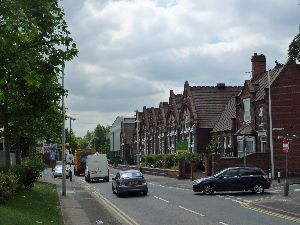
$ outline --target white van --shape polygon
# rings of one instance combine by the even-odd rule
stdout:
[[[86,159],[85,179],[87,182],[91,182],[93,180],[103,180],[107,182],[109,182],[109,172],[108,161],[106,155],[107,154],[103,154],[95,153],[96,154],[88,155]]]

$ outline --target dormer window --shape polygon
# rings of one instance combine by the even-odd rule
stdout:
[[[243,99],[244,113],[244,122],[249,122],[251,121],[250,108],[250,98],[245,98],[247,99]]]

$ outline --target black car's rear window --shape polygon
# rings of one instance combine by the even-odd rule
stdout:
[[[142,174],[140,172],[136,171],[137,172],[124,172],[121,174],[121,178],[129,178],[142,177]]]

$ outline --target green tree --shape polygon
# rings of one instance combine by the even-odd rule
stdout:
[[[220,153],[221,149],[221,147],[220,142],[218,138],[213,138],[208,146],[208,149],[210,153]]]
[[[0,90],[1,116],[4,129],[4,133],[6,154],[5,158],[7,167],[9,170],[10,162],[9,154],[12,146],[16,146],[17,151],[19,151],[18,142],[23,138],[27,139],[30,151],[38,139],[52,139],[59,136],[62,122],[62,115],[60,106],[61,96],[66,94],[59,81],[65,62],[71,60],[77,53],[76,45],[71,37],[64,19],[64,14],[63,9],[59,7],[58,0],[50,0],[46,1],[38,0],[0,0],[1,5],[0,10]]]
[[[294,38],[292,42],[290,43],[288,51],[289,58],[294,61],[298,60],[299,62],[300,60],[300,25],[299,27],[299,32]]]
[[[107,143],[108,137],[108,135],[110,128],[111,127],[107,126],[106,127],[99,124],[98,124],[95,129],[93,133],[94,135],[93,140],[92,140],[95,145],[95,147],[99,152],[99,150],[103,151],[104,150],[100,147],[103,146],[103,147],[107,148],[107,146],[105,147],[105,143]]]

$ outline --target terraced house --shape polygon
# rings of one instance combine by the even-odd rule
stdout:
[[[266,58],[263,54],[259,55],[255,53],[251,58],[252,66],[252,79],[244,81],[244,86],[227,86],[223,83],[219,83],[215,86],[192,86],[186,81],[184,85],[184,90],[182,94],[176,94],[170,89],[169,102],[160,102],[158,108],[143,106],[143,112],[137,112],[135,128],[138,135],[134,135],[132,141],[133,155],[142,154],[157,154],[176,153],[176,144],[182,139],[187,145],[187,152],[202,153],[206,154],[206,174],[214,173],[226,167],[245,165],[262,167],[265,171],[270,169],[273,162],[274,169],[285,168],[284,159],[285,155],[282,151],[282,141],[276,137],[281,136],[285,137],[289,135],[300,136],[300,66],[294,62],[288,62],[284,65],[276,62],[276,66],[268,71],[266,67]],[[300,156],[300,139],[296,138],[290,145],[289,157],[290,161],[289,172],[300,176],[300,168],[299,164]],[[214,137],[220,142],[220,153],[215,155],[208,154],[208,145]],[[270,127],[271,121],[274,126]]]

